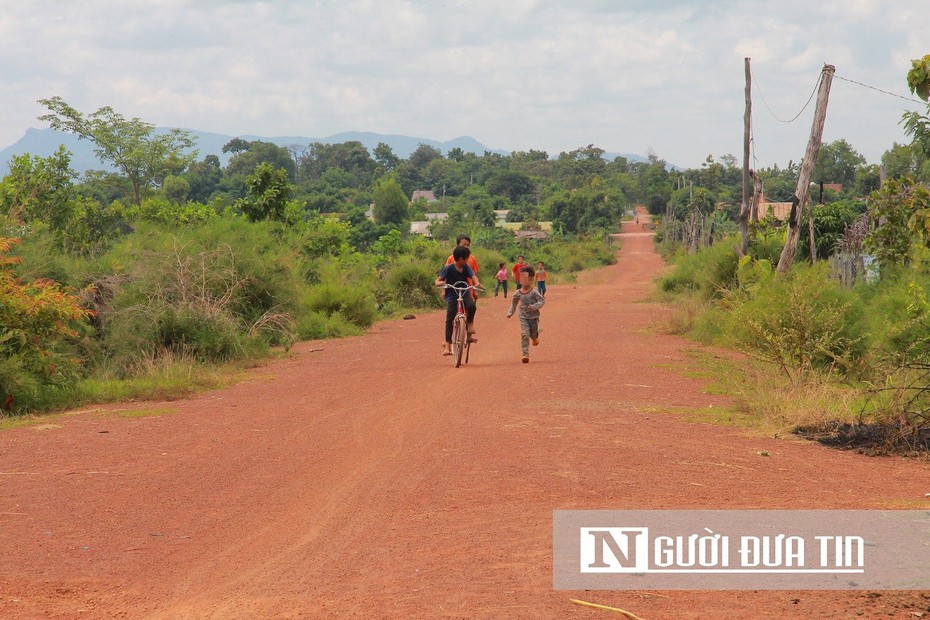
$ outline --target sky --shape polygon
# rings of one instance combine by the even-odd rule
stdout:
[[[488,147],[508,151],[545,150],[551,155],[592,144],[609,152],[651,154],[683,168],[699,167],[707,158],[731,154],[743,161],[744,57],[750,57],[753,76],[753,167],[785,166],[802,158],[810,134],[814,103],[810,99],[824,64],[835,65],[823,141],[845,140],[871,164],[896,142],[909,143],[899,123],[903,111],[928,109],[906,87],[911,60],[930,53],[930,23],[927,0],[459,0],[81,0],[0,0],[0,149],[14,143],[31,127],[48,127],[36,118],[47,111],[36,100],[58,96],[85,115],[107,105],[127,118],[137,117],[160,127],[178,127],[234,135],[324,137],[349,130],[398,134],[443,141],[469,135]]]

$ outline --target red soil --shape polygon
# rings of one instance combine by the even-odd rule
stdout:
[[[797,440],[761,438],[743,430],[686,421],[670,412],[726,404],[724,398],[704,394],[701,381],[682,375],[684,350],[696,345],[652,329],[670,310],[644,300],[663,265],[640,226],[629,223],[617,264],[584,275],[580,284],[551,284],[542,313],[541,345],[531,348],[531,363],[521,365],[518,321],[504,318],[510,300],[490,297],[479,302],[478,337],[469,365],[456,370],[440,352],[443,313],[379,323],[364,337],[302,344],[291,357],[254,371],[234,387],[168,403],[138,403],[74,412],[40,425],[0,431],[0,618],[280,618],[354,617],[548,618],[613,616],[570,603],[572,597],[626,609],[643,618],[912,618],[930,614],[928,593],[800,592],[567,592],[552,590],[552,511],[556,509],[861,509],[930,507],[930,463],[902,458],[872,458]],[[162,414],[120,417],[128,409]]]

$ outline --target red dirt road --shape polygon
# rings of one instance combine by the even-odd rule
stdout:
[[[542,315],[541,346],[532,348],[530,365],[520,364],[519,321],[504,319],[509,300],[486,298],[478,306],[479,341],[468,366],[457,370],[440,353],[443,313],[380,323],[365,337],[303,344],[294,356],[251,372],[247,381],[181,401],[108,407],[56,417],[46,424],[0,431],[0,618],[587,618],[620,616],[574,605],[572,597],[626,609],[643,618],[912,618],[930,614],[928,593],[790,592],[565,592],[552,589],[552,513],[553,509],[930,508],[930,463],[898,458],[871,458],[800,441],[754,437],[744,431],[685,421],[669,411],[724,404],[681,373],[684,350],[695,345],[650,329],[669,310],[643,300],[662,265],[647,235],[626,235],[618,264],[585,275],[582,285],[552,285]],[[121,417],[130,408],[142,416]]]

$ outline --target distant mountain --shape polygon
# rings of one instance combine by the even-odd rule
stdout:
[[[445,154],[456,147],[467,153],[482,155],[487,151],[507,155],[509,151],[489,148],[471,137],[463,136],[446,142],[400,135],[387,135],[368,132],[343,132],[323,138],[314,138],[299,136],[264,137],[251,135],[228,135],[186,129],[195,138],[200,160],[208,154],[217,155],[225,166],[232,154],[222,154],[222,147],[235,137],[250,141],[260,140],[283,146],[306,146],[313,143],[337,144],[357,140],[371,152],[381,142],[387,143],[398,157],[407,158],[421,144],[433,146]],[[113,169],[100,163],[94,153],[94,145],[88,141],[79,139],[73,134],[60,132],[52,129],[41,129],[29,128],[20,140],[0,151],[0,178],[8,172],[12,157],[28,153],[34,156],[49,157],[62,145],[72,153],[71,168],[81,175],[88,170]],[[632,154],[605,153],[604,157],[610,160],[621,155],[632,161],[647,161],[644,157]],[[550,153],[550,157],[555,157],[558,153]]]

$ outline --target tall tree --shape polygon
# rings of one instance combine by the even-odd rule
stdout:
[[[649,158],[649,163],[639,176],[640,186],[640,195],[645,202],[649,212],[654,215],[662,214],[667,208],[672,191],[672,185],[665,161],[652,154]]]
[[[59,96],[38,101],[51,112],[38,118],[48,122],[53,129],[74,134],[95,144],[95,153],[102,162],[109,162],[129,180],[133,189],[133,197],[136,204],[141,204],[142,191],[154,186],[158,186],[170,175],[180,174],[196,159],[197,153],[193,148],[196,141],[189,133],[179,129],[173,129],[165,133],[157,133],[155,126],[135,118],[128,120],[108,106],[86,116],[70,106]]]
[[[405,194],[397,180],[392,176],[385,176],[375,184],[373,198],[374,202],[373,215],[376,223],[402,225],[407,221],[409,203]]]
[[[376,161],[372,158],[367,149],[359,141],[350,141],[345,143],[335,144],[324,144],[319,142],[311,144],[299,159],[300,163],[301,178],[313,181],[319,180],[328,169],[340,169],[352,177],[348,182],[348,186],[359,188],[370,186],[372,176],[377,165]]]
[[[392,148],[386,143],[380,141],[373,151],[374,159],[383,170],[389,172],[395,170],[401,161],[400,158],[395,155]]]
[[[285,217],[287,204],[291,196],[292,188],[289,183],[287,171],[282,168],[275,169],[271,164],[265,162],[258,165],[253,174],[249,176],[247,183],[248,190],[245,198],[237,202],[237,206],[246,214],[250,221],[254,222],[265,220],[283,221]]]
[[[846,140],[840,139],[822,146],[819,151],[812,175],[812,181],[819,183],[840,183],[847,189],[852,187],[855,181],[857,169],[866,163],[865,157],[856,151]]]
[[[252,175],[260,163],[268,163],[275,169],[284,169],[291,181],[296,180],[296,165],[290,153],[286,147],[282,147],[270,142],[258,141],[246,142],[236,137],[223,147],[223,152],[233,152],[234,154],[227,165],[226,172],[227,177],[233,177],[239,175]]]

